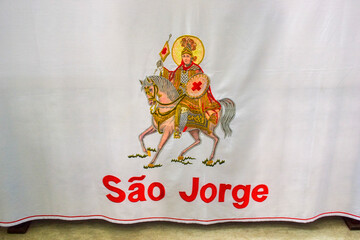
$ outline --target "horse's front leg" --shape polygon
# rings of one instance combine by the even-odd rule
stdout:
[[[149,164],[148,166],[150,167],[154,167],[154,165],[159,154],[165,144],[168,140],[171,135],[172,135],[173,131],[174,130],[169,129],[165,129],[163,133],[159,144],[158,147],[157,151],[152,160]]]
[[[151,126],[148,128],[143,132],[139,135],[139,138],[140,142],[143,152],[147,153],[148,155],[148,153],[143,140],[145,136],[146,136],[155,132],[156,132],[156,128],[155,130],[154,126]]]

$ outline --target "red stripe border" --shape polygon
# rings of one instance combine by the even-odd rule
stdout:
[[[226,222],[235,221],[291,221],[307,222],[314,221],[319,218],[328,215],[332,216],[339,215],[348,215],[349,217],[356,218],[360,219],[360,216],[354,214],[343,212],[337,211],[339,212],[327,212],[319,214],[310,218],[305,218],[283,217],[265,217],[243,218],[233,218],[213,219],[209,220],[199,219],[187,219],[167,217],[149,217],[145,218],[125,219],[119,219],[101,215],[68,216],[64,215],[35,215],[22,218],[14,221],[6,222],[0,222],[0,224],[13,225],[20,222],[27,220],[36,219],[45,219],[52,218],[54,219],[59,218],[63,219],[76,220],[76,218],[81,218],[81,220],[86,220],[86,218],[92,219],[96,218],[100,218],[110,220],[108,221],[129,222],[154,221],[159,221],[163,220],[172,221],[191,222],[206,223]]]

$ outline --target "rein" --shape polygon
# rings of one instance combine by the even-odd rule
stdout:
[[[173,104],[179,100],[180,99],[184,98],[185,96],[185,94],[180,95],[178,98],[173,101],[169,103],[162,103],[157,100],[155,96],[157,95],[159,90],[157,85],[154,85],[154,94],[151,96],[149,92],[147,90],[147,94],[148,92],[150,96],[149,99],[150,100],[156,101],[156,103],[157,103],[164,106],[168,106]]]
[[[183,94],[177,98],[173,101],[169,103],[163,103],[159,102],[156,98],[156,94],[157,95],[159,90],[157,85],[154,85],[154,94],[151,96],[149,93],[150,97],[149,100],[152,100],[156,102],[156,104],[152,105],[150,108],[150,110],[151,114],[155,114],[159,115],[163,117],[168,115],[172,113],[176,108],[179,103],[185,96],[185,94]],[[164,113],[160,113],[159,109],[158,108],[157,109],[158,105],[167,106],[171,105],[177,102],[178,101],[179,101],[172,109]]]
[[[150,108],[150,112],[157,123],[158,125],[158,131],[161,135],[162,133],[160,130],[160,125],[165,121],[175,115],[175,111],[180,102],[180,101],[187,95],[183,94],[175,99],[176,100],[169,102],[171,103],[163,103],[156,99],[157,94],[158,96],[159,90],[158,86],[154,84],[154,94],[150,93],[149,89],[145,89],[146,92],[148,96],[148,100],[154,101],[155,103]],[[159,106],[168,106],[172,105],[175,104],[171,109],[163,113],[160,112]]]

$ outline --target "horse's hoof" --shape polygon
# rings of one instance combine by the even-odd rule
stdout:
[[[147,154],[150,158],[151,154],[151,151],[149,150],[147,150]]]
[[[184,159],[184,156],[178,156],[178,160],[181,161],[185,160]]]
[[[208,162],[207,160],[206,165],[208,165],[208,166],[213,164],[213,161],[211,160],[209,161]]]
[[[150,163],[151,164],[148,164],[149,169],[150,168],[154,168],[155,165]]]

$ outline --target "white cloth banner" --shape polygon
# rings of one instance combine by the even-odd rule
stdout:
[[[9,226],[35,219],[102,219],[118,223],[130,223],[159,220],[206,224],[230,221],[269,221],[274,220],[308,222],[324,216],[334,215],[360,219],[360,2],[356,0],[299,1],[293,0],[264,1],[242,0],[173,1],[157,0],[148,1],[54,0],[1,0],[0,8],[0,226]],[[164,57],[170,54],[156,72],[159,54]],[[193,144],[193,148],[183,155],[182,150]],[[233,133],[225,138],[221,123],[227,133]],[[206,78],[210,79],[210,88],[206,88]],[[140,142],[146,129],[149,134]],[[174,138],[177,129],[181,138]],[[202,92],[201,97],[191,96]]]

